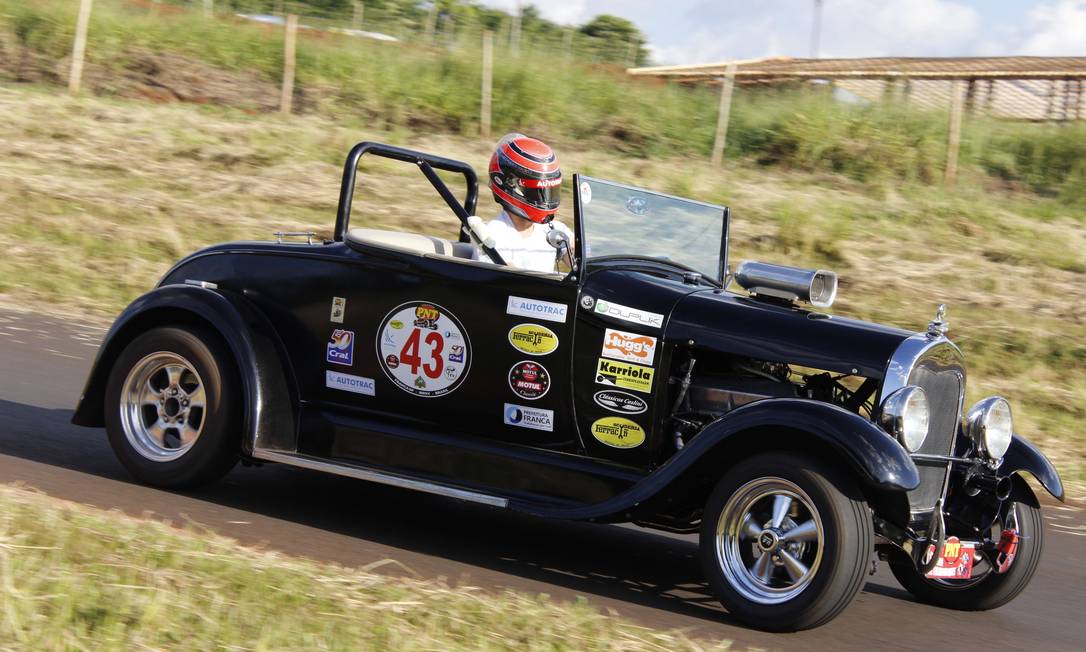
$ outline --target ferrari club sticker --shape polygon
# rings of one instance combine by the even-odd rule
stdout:
[[[610,447],[625,449],[637,447],[645,441],[645,433],[640,425],[630,420],[619,417],[604,417],[592,423],[591,430],[593,437],[598,441]]]
[[[654,374],[654,369],[637,365],[600,358],[598,362],[596,381],[599,384],[623,388],[644,393],[651,393]]]
[[[927,578],[956,579],[967,579],[971,578],[973,564],[975,557],[975,549],[974,544],[961,542],[956,536],[947,537],[942,555],[932,570],[927,573]],[[928,554],[934,554],[934,546],[930,546]]]
[[[464,381],[470,368],[471,356],[470,342],[459,320],[439,305],[427,302],[413,301],[399,306],[386,315],[378,330],[376,349],[381,368],[387,377],[401,390],[420,397],[437,397],[451,393]]]
[[[527,400],[535,400],[542,397],[548,392],[550,384],[549,374],[545,367],[534,361],[527,360],[516,363],[509,371],[509,386],[516,395]]]
[[[525,323],[513,327],[508,334],[509,343],[520,352],[535,355],[546,355],[552,352],[557,348],[559,341],[557,335],[547,327],[537,324]]]

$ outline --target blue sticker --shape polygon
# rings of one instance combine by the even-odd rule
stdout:
[[[327,345],[326,361],[330,363],[348,366],[353,365],[353,350],[355,338],[353,331],[339,329],[335,329],[331,336],[331,340]]]

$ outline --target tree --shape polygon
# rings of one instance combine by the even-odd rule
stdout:
[[[647,40],[644,34],[629,20],[609,14],[600,14],[578,29],[588,39],[590,50],[595,60],[627,66],[638,66],[646,64],[649,58],[646,47]]]

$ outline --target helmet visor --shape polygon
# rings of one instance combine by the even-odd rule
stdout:
[[[512,194],[531,206],[544,210],[556,210],[559,206],[560,198],[561,176],[548,179],[525,179],[515,178],[514,183],[506,186],[511,190]]]

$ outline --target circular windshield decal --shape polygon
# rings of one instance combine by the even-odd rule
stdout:
[[[549,389],[550,380],[548,371],[539,363],[527,360],[516,363],[509,371],[509,385],[514,393],[527,400],[535,400],[545,395]]]
[[[471,352],[470,343],[459,320],[440,306],[429,302],[413,301],[397,307],[385,317],[378,330],[376,350],[383,372],[399,389],[420,397],[435,397],[445,395],[455,390],[467,376],[470,366]]]
[[[634,196],[627,199],[626,206],[627,210],[632,213],[639,216],[645,215],[648,211],[648,201],[642,197]]]
[[[582,205],[586,205],[590,203],[592,199],[592,189],[589,183],[583,180],[580,185],[580,196]]]

